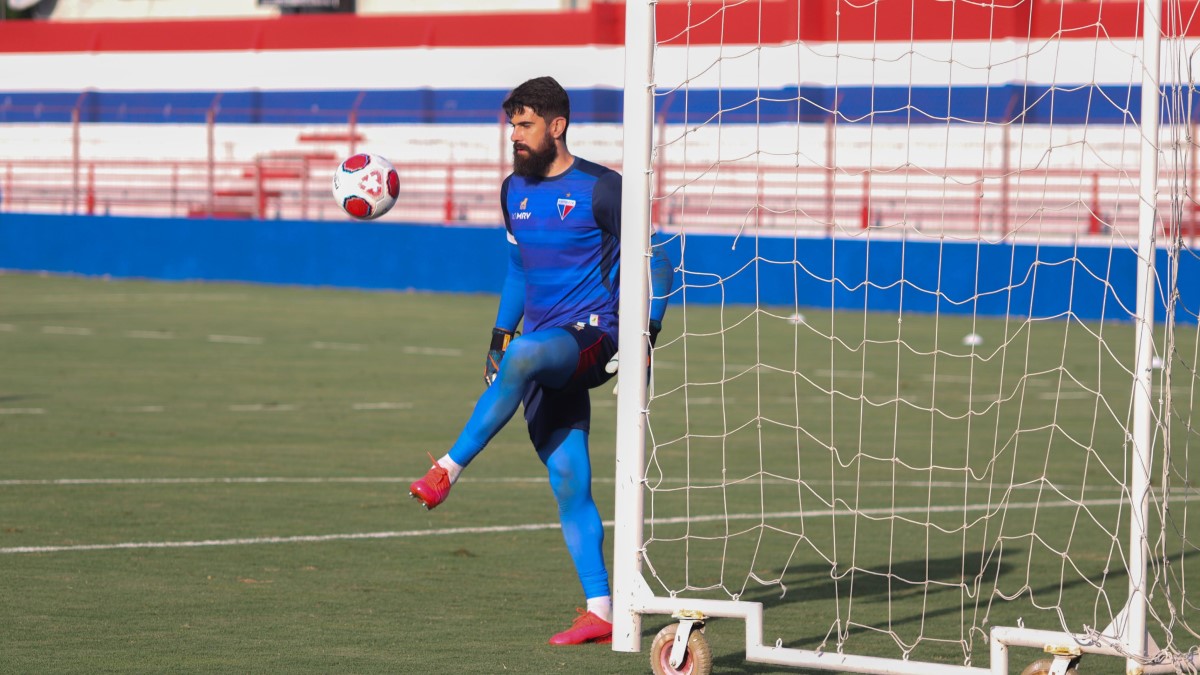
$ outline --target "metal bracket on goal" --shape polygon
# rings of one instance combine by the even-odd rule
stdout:
[[[672,614],[672,617],[679,620],[678,627],[676,631],[669,658],[669,663],[672,668],[680,668],[686,656],[688,641],[694,629],[703,629],[706,617],[702,612],[691,610],[681,610]]]
[[[1083,652],[1078,646],[1073,646],[1047,645],[1044,649],[1045,652],[1053,656],[1053,661],[1047,675],[1067,675],[1068,671],[1078,662]]]

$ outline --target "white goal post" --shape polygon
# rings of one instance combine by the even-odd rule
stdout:
[[[856,4],[733,0],[696,4],[630,0],[626,5],[620,361],[642,364],[648,347],[650,233],[663,232],[677,273],[649,387],[645,368],[618,371],[613,649],[639,652],[649,637],[642,618],[681,622],[657,658],[657,672],[676,672],[692,634],[713,618],[742,620],[747,661],[844,672],[997,675],[1036,658],[1049,659],[1041,672],[1063,672],[1087,654],[1123,658],[1126,673],[1200,670],[1200,625],[1186,575],[1200,549],[1200,523],[1188,511],[1197,491],[1200,394],[1199,281],[1191,65],[1197,3],[1135,4],[1144,34],[1113,35],[1112,2],[992,4],[912,0],[906,26],[887,0]],[[964,16],[991,22],[957,36]]]

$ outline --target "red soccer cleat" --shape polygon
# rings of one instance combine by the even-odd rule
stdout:
[[[447,470],[438,465],[431,455],[429,456],[434,465],[423,477],[410,485],[410,496],[422,503],[428,511],[443,503],[448,496],[451,486]]]
[[[612,624],[591,612],[586,612],[582,609],[576,609],[579,615],[573,622],[571,628],[555,635],[548,641],[550,645],[575,645],[589,643],[612,643]]]

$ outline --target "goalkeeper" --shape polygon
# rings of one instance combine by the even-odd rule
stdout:
[[[570,154],[565,140],[570,116],[569,96],[552,77],[540,77],[521,84],[507,96],[502,107],[512,126],[513,170],[501,186],[501,203],[509,244],[509,262],[485,370],[486,388],[456,442],[409,491],[429,510],[441,504],[462,472],[523,404],[529,435],[539,458],[546,467],[558,508],[564,538],[586,596],[587,611],[581,610],[570,628],[551,637],[550,644],[561,645],[611,641],[612,604],[603,552],[603,525],[592,495],[588,440],[590,405],[588,390],[606,382],[615,372],[618,330],[621,176],[616,172]],[[630,326],[634,330],[648,329],[652,346],[660,328],[674,272],[660,246],[655,245],[651,261],[653,296],[648,326]],[[525,334],[513,338],[523,316]]]

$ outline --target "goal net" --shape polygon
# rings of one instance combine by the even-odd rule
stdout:
[[[628,3],[622,351],[644,350],[645,303],[628,289],[645,288],[646,242],[651,225],[666,235],[677,278],[653,360],[652,388],[642,397],[644,373],[620,372],[615,649],[639,650],[643,616],[687,612],[744,619],[749,660],[860,672],[951,672],[1006,668],[1007,646],[1105,654],[1151,670],[1192,670],[1200,625],[1187,584],[1200,538],[1195,459],[1200,264],[1194,254],[1196,219],[1191,67],[1196,4],[1170,1],[1160,11],[1134,2],[952,1]],[[1013,653],[1014,665],[1043,656],[1027,650]]]

